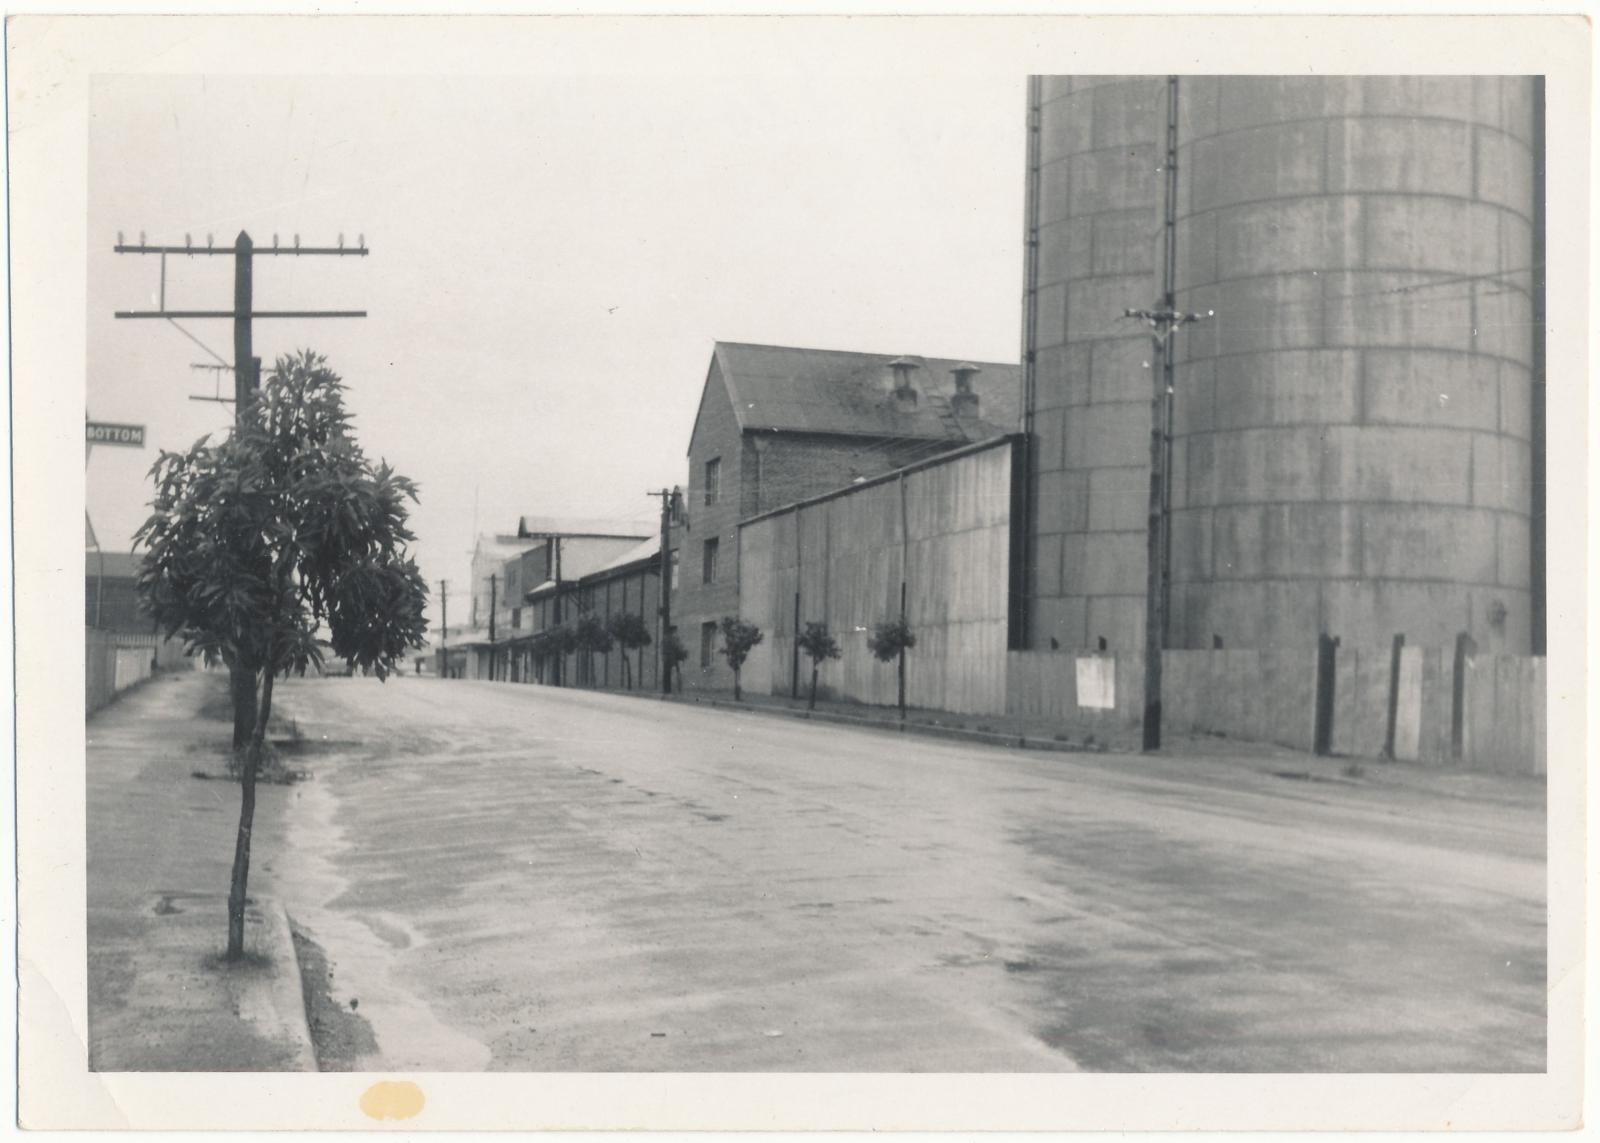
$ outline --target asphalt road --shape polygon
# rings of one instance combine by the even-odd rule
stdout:
[[[289,682],[278,693],[313,747],[301,760],[315,776],[295,789],[277,890],[332,961],[334,996],[371,1022],[381,1054],[367,1066],[409,1070],[936,1071],[1542,1071],[1545,1061],[1545,842],[1542,786],[1498,784],[1465,798],[1414,788],[1273,777],[1274,759],[1159,758],[1028,753],[608,695],[502,684],[407,678]]]

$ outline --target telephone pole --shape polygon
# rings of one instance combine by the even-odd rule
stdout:
[[[439,582],[440,590],[441,613],[440,656],[440,679],[448,678],[448,659],[447,648],[448,626],[448,613],[447,580],[441,578]]]
[[[1173,75],[1167,78],[1164,141],[1164,198],[1163,202],[1161,303],[1158,309],[1126,309],[1123,316],[1142,320],[1150,327],[1154,354],[1151,418],[1145,640],[1145,670],[1142,748],[1148,752],[1160,749],[1162,712],[1162,654],[1167,642],[1170,605],[1170,546],[1171,454],[1174,419],[1174,366],[1171,334],[1183,325],[1213,316],[1213,310],[1205,314],[1180,312],[1176,308],[1176,244],[1179,96],[1179,76]]]
[[[243,427],[249,405],[259,384],[260,362],[253,354],[252,325],[254,318],[305,318],[366,317],[365,311],[258,311],[253,308],[253,259],[259,256],[298,255],[367,256],[363,237],[356,248],[346,249],[341,238],[336,248],[301,248],[297,235],[291,248],[280,248],[275,236],[272,247],[257,251],[248,233],[241,229],[233,246],[217,248],[208,240],[205,247],[195,247],[186,234],[184,246],[146,244],[141,233],[138,243],[126,244],[119,233],[114,253],[158,256],[160,263],[159,307],[153,311],[114,311],[114,318],[167,320],[192,340],[199,340],[175,323],[180,319],[229,319],[233,320],[235,431]],[[232,310],[169,310],[166,306],[167,257],[230,256],[234,259],[234,297]],[[236,665],[230,667],[230,680],[235,710],[233,744],[236,749],[242,746],[253,726],[246,726],[245,713],[254,724],[255,682],[253,674]]]
[[[1214,316],[1210,310],[1205,314],[1179,312],[1169,306],[1159,310],[1127,309],[1124,316],[1145,321],[1152,328],[1154,387],[1151,416],[1145,643],[1145,688],[1142,747],[1146,752],[1160,749],[1162,706],[1162,651],[1166,642],[1170,587],[1170,459],[1173,424],[1173,387],[1171,335],[1180,326]]]
[[[658,608],[659,624],[658,651],[658,671],[663,696],[672,694],[671,677],[672,665],[669,661],[666,643],[671,627],[671,590],[670,529],[674,490],[664,488],[658,492],[648,492],[646,496],[657,496],[661,497],[659,571],[660,599]]]
[[[496,626],[495,621],[497,602],[497,575],[491,574],[490,579],[490,602],[488,614],[489,658],[488,667],[488,678],[493,681],[496,674],[496,654],[494,646],[496,635]]]
[[[362,238],[356,247],[344,247],[342,237],[336,247],[301,247],[297,235],[291,247],[280,246],[275,235],[272,246],[257,249],[248,232],[241,229],[232,247],[194,246],[187,238],[183,246],[144,243],[142,234],[139,243],[124,243],[120,234],[113,251],[120,254],[157,255],[161,261],[159,307],[151,311],[115,311],[116,320],[148,319],[173,321],[195,319],[229,319],[233,324],[236,425],[242,423],[245,406],[259,384],[259,363],[253,352],[253,319],[365,318],[365,310],[256,310],[253,306],[253,266],[255,258],[267,256],[304,256],[365,257],[369,253]],[[165,306],[167,257],[221,256],[234,258],[234,294],[232,310],[170,310]]]

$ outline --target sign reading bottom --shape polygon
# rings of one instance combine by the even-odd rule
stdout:
[[[86,443],[139,448],[143,448],[145,443],[145,426],[137,425],[90,421],[86,423]]]

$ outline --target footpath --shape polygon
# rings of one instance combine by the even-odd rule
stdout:
[[[1170,766],[1215,768],[1219,773],[1242,768],[1273,778],[1381,790],[1405,791],[1422,795],[1519,806],[1543,806],[1546,786],[1543,780],[1411,762],[1341,756],[1319,756],[1283,746],[1208,735],[1168,735],[1159,754],[1130,759],[1117,756],[1140,755],[1138,727],[1088,732],[1043,718],[1008,715],[964,715],[909,707],[902,722],[897,708],[818,698],[814,711],[804,698],[746,693],[736,702],[731,692],[679,691],[666,699],[658,693],[613,690],[608,693],[771,716],[810,720],[891,733],[911,734],[1011,749],[1103,756],[1106,764],[1163,769]]]
[[[246,927],[246,958],[226,963],[227,893],[239,814],[240,788],[223,774],[231,735],[224,675],[187,672],[154,677],[87,721],[87,842],[89,1065],[95,1071],[316,1071],[316,1063],[291,931],[284,910],[274,897],[273,857],[283,853],[286,809],[295,787],[259,784]]]

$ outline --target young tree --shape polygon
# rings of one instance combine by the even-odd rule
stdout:
[[[151,471],[156,487],[151,514],[136,536],[147,550],[137,580],[143,604],[169,636],[181,635],[190,651],[234,667],[248,680],[257,711],[242,768],[242,796],[229,899],[228,959],[241,956],[257,773],[264,754],[275,677],[322,663],[322,633],[336,658],[384,679],[408,651],[423,644],[427,587],[408,552],[407,501],[416,501],[416,486],[383,463],[369,463],[351,433],[340,380],[318,355],[308,351],[281,359],[230,435],[218,445],[203,438],[185,452],[162,452]]]
[[[577,648],[585,653],[584,672],[590,685],[594,685],[593,654],[598,653],[608,653],[614,645],[614,640],[606,624],[592,613],[585,613],[579,617],[574,630],[574,638]]]
[[[675,631],[669,631],[663,638],[661,650],[664,671],[668,677],[675,677],[680,693],[682,688],[680,665],[689,658],[689,652]]]
[[[751,650],[763,641],[764,634],[756,625],[733,616],[725,616],[720,621],[719,627],[724,642],[720,650],[734,674],[734,696],[736,701],[742,701],[741,679],[740,671]]]
[[[869,649],[878,660],[885,663],[898,659],[897,682],[899,719],[904,720],[906,716],[906,651],[916,646],[916,636],[902,615],[897,619],[879,622],[868,640]]]
[[[636,613],[621,612],[611,615],[608,624],[608,630],[622,651],[620,658],[623,666],[624,682],[627,689],[633,689],[635,677],[626,652],[632,650],[639,650],[640,672],[642,676],[642,648],[651,643],[651,634],[642,616]]]
[[[580,648],[574,625],[568,624],[556,629],[553,633],[552,646],[555,657],[556,684],[562,686],[566,685],[566,659],[576,653]]]
[[[819,668],[822,661],[841,658],[841,651],[837,640],[832,636],[826,623],[808,622],[797,641],[800,650],[812,660],[811,683],[808,710],[814,710],[816,698]]]

